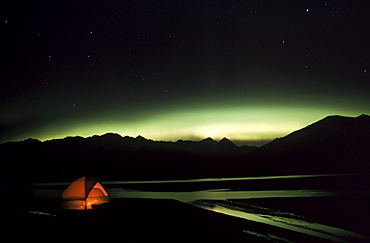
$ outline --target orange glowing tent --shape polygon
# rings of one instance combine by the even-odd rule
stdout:
[[[107,192],[98,180],[92,177],[81,177],[68,186],[68,188],[63,192],[62,197],[61,209],[66,210],[83,210],[92,209],[92,205],[98,205],[110,202],[109,201],[109,196]]]

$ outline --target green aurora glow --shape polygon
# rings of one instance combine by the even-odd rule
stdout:
[[[297,1],[293,4],[267,1],[195,1],[190,4],[186,1],[177,1],[170,4],[166,1],[144,1],[128,3],[124,1],[99,1],[89,4],[68,0],[60,2],[49,2],[20,4],[16,1],[9,1],[2,9],[6,14],[0,25],[4,37],[2,41],[3,64],[0,92],[0,143],[35,138],[43,141],[70,136],[86,137],[111,132],[134,137],[139,135],[156,141],[199,140],[210,137],[216,140],[226,137],[237,144],[259,145],[302,128],[330,115],[357,116],[370,113],[370,61],[369,34],[366,30],[370,22],[367,5],[336,2],[329,3]]]
[[[245,104],[238,102],[230,97],[228,104],[223,104],[214,100],[209,103],[209,98],[199,101],[198,105],[184,105],[184,99],[164,108],[165,104],[158,105],[154,107],[143,106],[131,111],[122,112],[116,107],[102,111],[97,111],[91,114],[43,124],[44,125],[12,139],[21,140],[31,137],[41,140],[48,140],[70,136],[79,136],[86,137],[94,135],[100,135],[109,132],[135,137],[140,135],[146,138],[159,141],[199,140],[209,137],[218,140],[226,137],[238,144],[260,145],[275,138],[284,136],[308,125],[329,115],[359,116],[366,108],[361,106],[356,109],[351,106],[347,107],[344,100],[340,102],[334,98],[321,105],[314,105],[326,99],[316,97],[315,102],[304,102],[302,94],[299,102],[287,104],[280,101],[272,105],[263,104],[259,105],[254,101],[250,99]],[[275,99],[270,96],[270,102]]]

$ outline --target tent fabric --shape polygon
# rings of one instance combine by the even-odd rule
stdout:
[[[68,186],[68,188],[63,192],[62,197],[61,209],[66,210],[83,210],[92,209],[92,206],[107,203],[109,202],[109,196],[107,192],[101,184],[96,178],[90,177],[81,177]]]

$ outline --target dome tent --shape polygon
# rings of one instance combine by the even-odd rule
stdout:
[[[81,177],[68,186],[68,188],[63,192],[62,197],[61,209],[66,210],[85,210],[92,209],[92,205],[98,205],[110,202],[109,201],[109,196],[107,192],[98,180],[92,177]]]

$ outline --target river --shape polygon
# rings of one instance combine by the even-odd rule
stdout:
[[[338,207],[337,214],[342,210],[352,210],[357,214],[362,214],[355,204],[348,205],[352,198],[357,203],[362,200],[365,206],[369,201],[370,195],[369,181],[370,174],[321,174],[319,175],[295,175],[235,178],[214,178],[162,181],[102,181],[106,187],[111,200],[129,198],[152,199],[171,199],[213,212],[260,223],[320,238],[326,240],[338,242],[355,241],[370,241],[369,235],[346,229],[347,225],[338,223],[340,227],[324,224],[323,222],[332,222],[326,220],[328,216],[321,222],[307,220],[311,215],[312,211],[299,210],[293,213],[286,207],[282,209],[275,208],[274,202],[278,199],[288,202],[293,205],[298,203],[303,204],[310,202],[314,202],[320,198],[337,200],[334,206]],[[61,182],[57,183],[35,183],[34,196],[56,198],[60,197],[63,191],[62,187],[71,183]],[[254,235],[271,240],[281,239],[290,240],[283,237],[245,229],[245,233]],[[268,202],[269,199],[272,206],[268,207],[259,205],[254,202]],[[326,206],[329,210],[331,206],[322,204],[322,208]],[[320,217],[311,217],[320,221]],[[370,219],[365,219],[366,223]],[[368,211],[364,212],[369,215]]]

